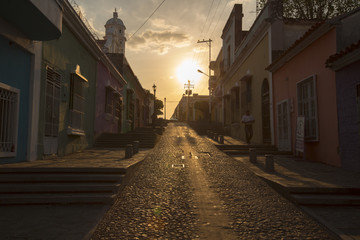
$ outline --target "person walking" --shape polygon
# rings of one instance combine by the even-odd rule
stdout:
[[[252,125],[255,121],[253,116],[251,115],[249,110],[247,110],[245,115],[243,115],[242,119],[242,123],[246,124],[245,125],[245,132],[246,140],[247,144],[250,144],[251,139],[253,135],[253,130]]]

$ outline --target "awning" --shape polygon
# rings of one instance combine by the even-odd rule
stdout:
[[[28,37],[33,40],[39,40],[41,41],[57,39],[61,36],[62,30],[62,9],[56,0],[48,0],[44,1],[36,0],[2,0],[0,3],[0,17],[12,24]]]

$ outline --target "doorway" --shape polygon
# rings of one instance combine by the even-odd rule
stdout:
[[[279,151],[291,151],[291,134],[290,115],[289,100],[287,99],[277,104],[277,119],[278,139],[278,147]]]
[[[262,86],[261,97],[262,95],[262,101],[261,99],[262,105],[262,128],[263,140],[263,144],[271,144],[271,137],[270,118],[270,102],[269,87],[269,83],[267,79],[264,79]]]

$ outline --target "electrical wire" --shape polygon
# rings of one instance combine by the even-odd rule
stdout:
[[[146,20],[135,32],[135,33],[130,36],[128,40],[128,41],[142,28],[155,13],[163,4],[166,0],[163,0],[159,5]]]

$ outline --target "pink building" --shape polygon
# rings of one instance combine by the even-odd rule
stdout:
[[[339,152],[338,122],[336,96],[336,84],[335,73],[326,67],[325,63],[329,56],[336,53],[336,31],[335,26],[329,22],[324,22],[315,25],[288,49],[280,58],[275,61],[267,68],[272,74],[273,83],[275,142],[279,150],[295,152],[297,123],[298,117],[305,116],[304,143],[304,155],[307,160],[316,161],[339,167],[341,164]]]
[[[96,92],[95,115],[95,137],[102,133],[122,133],[123,111],[123,97],[122,95],[123,87],[126,83],[123,77],[116,68],[106,56],[104,53],[104,57],[98,62],[97,69]]]

